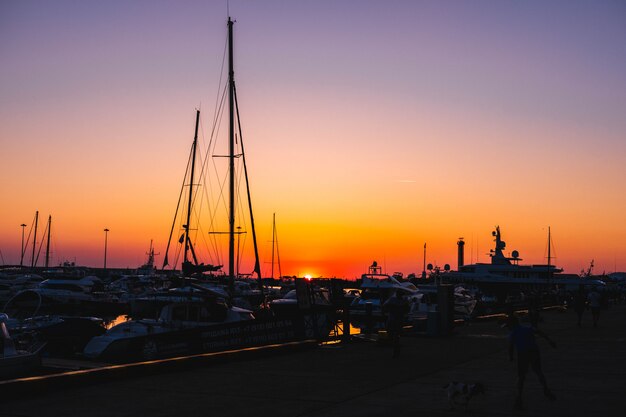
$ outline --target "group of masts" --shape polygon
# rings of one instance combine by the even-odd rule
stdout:
[[[24,260],[31,233],[33,233],[31,260],[31,268],[37,265],[43,244],[43,240],[41,243],[37,251],[37,237],[39,218],[39,212],[36,210],[32,228],[25,243],[24,236],[26,224],[21,224],[22,230],[22,238],[20,260],[20,267],[24,267]],[[51,237],[51,216],[50,214],[44,234],[46,241],[46,249],[44,266],[49,268]]]
[[[234,74],[233,33],[233,21],[229,16],[228,21],[228,85],[229,109],[228,158],[229,186],[228,209],[229,236],[228,243],[228,267],[229,289],[232,293],[234,289],[234,280],[239,273],[238,268],[239,261],[235,259],[235,236],[242,232],[235,230],[236,208],[236,192],[235,187],[236,175],[235,158],[242,157],[253,242],[255,260],[253,273],[261,280],[261,272],[248,177],[237,99]],[[196,115],[194,135],[191,153],[191,164],[189,176],[189,192],[187,202],[186,219],[183,225],[184,233],[180,243],[184,243],[182,270],[184,277],[189,277],[196,271],[203,270],[194,268],[198,266],[198,260],[192,243],[191,230],[191,215],[193,208],[195,177],[195,164],[198,141],[198,135],[200,116],[200,110],[196,110]],[[39,255],[35,256],[39,213],[36,212],[34,222],[34,231],[31,261],[31,267],[35,267]],[[49,267],[51,215],[46,229],[47,241],[45,267]],[[273,245],[277,240],[274,215],[272,246],[272,278],[274,274],[274,254],[278,252]],[[22,224],[22,247],[20,261],[20,266],[23,266],[26,249],[28,242],[24,243],[24,230],[25,224]],[[236,154],[236,140],[237,132],[239,137],[239,145],[241,149],[241,154]],[[169,248],[169,242],[164,259],[164,267],[168,264],[167,255]],[[280,267],[280,258],[278,255],[279,274],[281,274]]]

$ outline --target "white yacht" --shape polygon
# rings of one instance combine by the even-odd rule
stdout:
[[[499,225],[492,233],[496,247],[490,251],[491,262],[463,265],[462,241],[459,241],[459,266],[457,271],[449,271],[440,275],[445,282],[470,284],[493,290],[498,290],[504,288],[510,289],[533,290],[561,287],[567,290],[576,290],[580,285],[589,286],[602,286],[606,285],[602,280],[584,278],[573,274],[564,274],[562,269],[550,264],[550,255],[546,264],[525,265],[518,263],[522,260],[519,256],[519,252],[515,250],[511,252],[511,257],[505,256],[506,243],[502,240]]]

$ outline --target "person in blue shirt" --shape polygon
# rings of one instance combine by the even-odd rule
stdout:
[[[393,358],[398,358],[400,351],[400,338],[406,314],[408,313],[409,307],[399,290],[394,290],[389,298],[384,303],[382,307],[383,312],[387,314],[387,322],[386,329],[391,340],[393,348]]]
[[[544,333],[533,327],[520,324],[519,320],[513,315],[509,315],[507,322],[507,326],[510,330],[509,341],[509,357],[512,362],[514,359],[514,352],[517,352],[517,366],[518,370],[517,393],[515,404],[515,409],[522,409],[522,395],[525,379],[530,367],[535,372],[544,390],[544,395],[551,400],[557,399],[548,386],[546,380],[541,368],[541,360],[539,348],[536,342],[535,335],[539,335],[548,341],[553,348],[556,348],[556,344]]]

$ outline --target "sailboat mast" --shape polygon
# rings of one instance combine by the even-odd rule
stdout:
[[[229,17],[229,56],[230,74],[231,112],[231,143],[231,148],[234,152],[234,133],[232,129],[234,129],[233,110],[236,112],[237,126],[240,137],[241,154],[243,161],[243,165],[251,226],[255,259],[254,271],[257,275],[262,296],[265,301],[265,298],[259,258],[255,224],[252,205],[249,181],[241,126],[241,122],[237,98],[236,87],[234,80],[233,59],[232,51],[233,47],[232,26],[233,23]],[[234,153],[231,155],[231,166],[230,170],[231,178],[231,219],[230,260],[234,258],[233,254],[234,250]],[[230,273],[229,289],[232,293],[234,289],[234,275]]]
[[[275,241],[276,249],[276,254],[278,266],[279,280],[282,276],[282,272],[280,259],[279,246],[277,232],[276,226],[274,220],[274,235],[273,240]]]
[[[192,146],[192,155],[189,191],[187,211],[187,215],[185,227],[185,240],[184,255],[183,264],[185,265],[189,262],[188,258],[188,254],[190,243],[189,230],[190,232],[190,222],[192,206],[195,165],[196,156],[196,152],[198,132],[200,110],[197,110],[196,117],[195,129],[194,138]]]
[[[33,244],[31,262],[31,268],[35,266],[35,256],[36,242],[38,223],[38,211],[36,211],[35,218],[34,235],[33,240]]]
[[[276,230],[275,217],[275,213],[273,213],[273,221],[272,242],[272,247],[271,268],[271,277],[273,280],[274,276],[274,262],[275,246]]]
[[[551,263],[551,230],[549,226],[548,229],[548,280],[550,281],[552,277],[552,272],[550,267]]]
[[[235,248],[235,153],[235,139],[234,141],[235,131],[234,118],[235,114],[234,109],[234,77],[233,54],[233,22],[229,16],[228,21],[228,38],[229,60],[229,288],[231,295],[234,290],[235,256],[234,258]]]
[[[51,225],[51,215],[49,215],[48,224],[47,231],[48,229],[47,236],[46,256],[45,259],[45,267],[48,268],[49,266],[50,246]]]

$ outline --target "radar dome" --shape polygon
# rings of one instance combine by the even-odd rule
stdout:
[[[516,250],[515,249],[512,253],[512,257],[515,258],[519,258],[519,252]]]

